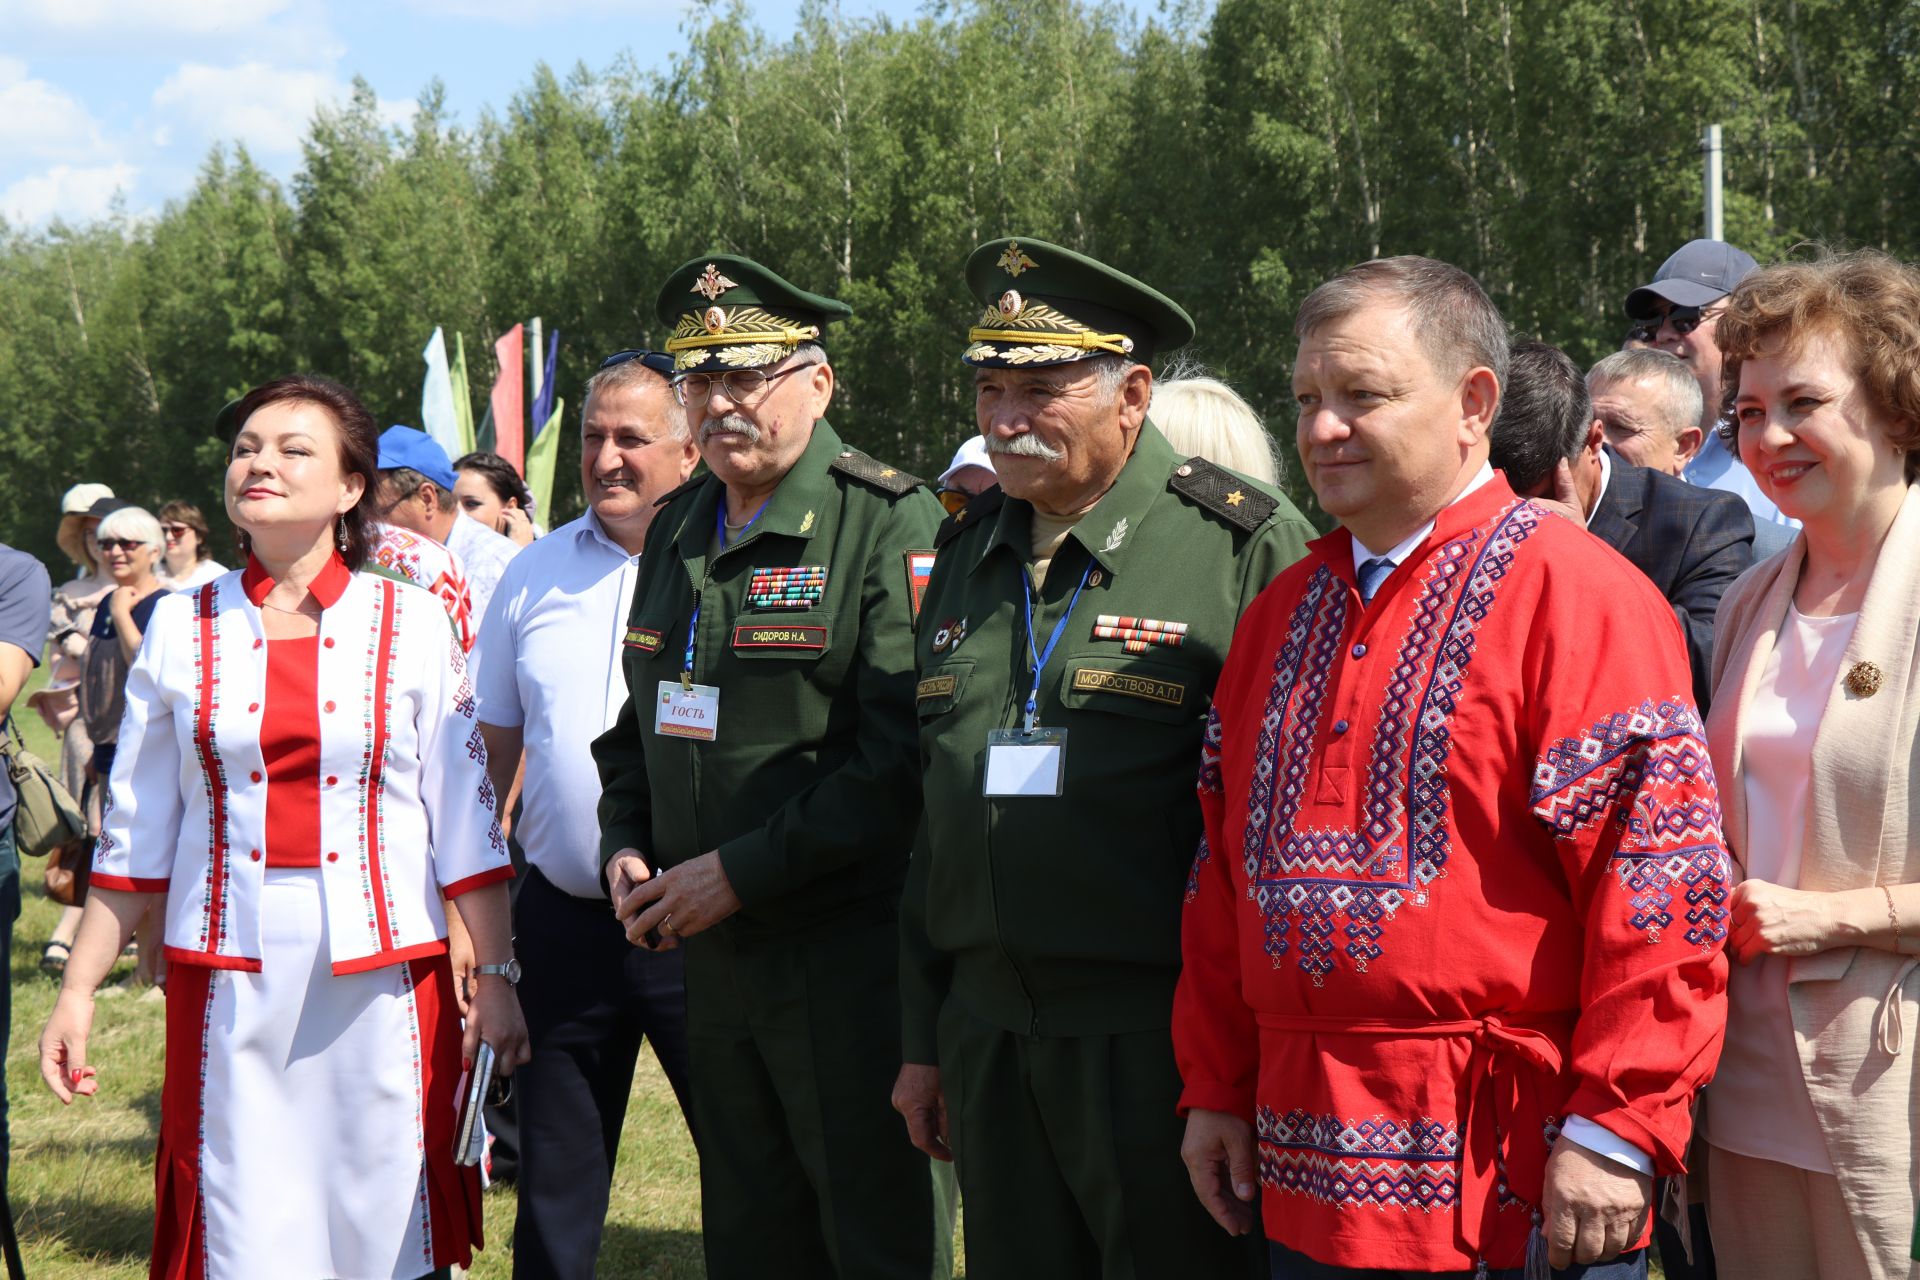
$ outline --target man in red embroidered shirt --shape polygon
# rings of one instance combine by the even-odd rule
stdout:
[[[1346,1275],[1546,1275],[1548,1264],[1594,1280],[1644,1276],[1652,1173],[1678,1173],[1689,1136],[1691,1097],[1715,1066],[1723,1033],[1728,869],[1715,790],[1681,636],[1670,609],[1640,573],[1577,525],[1516,497],[1485,461],[1507,353],[1504,322],[1466,273],[1424,258],[1366,262],[1314,291],[1297,316],[1298,451],[1321,506],[1341,522],[1256,599],[1237,628],[1204,739],[1200,787],[1205,829],[1188,895],[1174,1029],[1189,1127],[1183,1151],[1198,1195],[1228,1232],[1254,1229],[1256,1178],[1274,1280]]]

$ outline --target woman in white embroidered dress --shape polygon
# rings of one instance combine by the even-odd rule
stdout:
[[[243,400],[224,490],[228,513],[249,542],[248,568],[159,601],[130,676],[89,903],[41,1049],[42,1076],[64,1103],[101,1086],[86,1054],[94,991],[154,894],[167,895],[168,1021],[152,1277],[412,1279],[467,1262],[481,1241],[478,1172],[452,1160],[458,1084],[482,1037],[496,1048],[503,1074],[525,1059],[525,1028],[511,985],[492,973],[478,980],[462,1037],[441,898],[459,900],[479,964],[509,961],[508,856],[497,828],[464,660],[437,600],[416,586],[357,571],[367,558],[377,439],[371,416],[349,390],[319,378],[290,377],[259,387]]]

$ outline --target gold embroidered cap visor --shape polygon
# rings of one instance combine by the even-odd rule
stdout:
[[[664,350],[673,357],[675,373],[714,372],[770,365],[786,358],[803,342],[822,342],[825,325],[851,316],[851,309],[840,301],[800,289],[758,263],[738,255],[709,254],[688,261],[669,275],[656,301],[656,315],[670,331]]]
[[[974,251],[965,266],[969,290],[986,308],[969,332],[963,361],[977,367],[1026,367],[1052,365],[1110,354],[1146,365],[1157,353],[1183,347],[1194,335],[1194,322],[1178,304],[1143,282],[1085,255],[1039,240],[1020,237],[987,242]]]

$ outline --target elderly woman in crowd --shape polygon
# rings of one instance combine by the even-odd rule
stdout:
[[[480,451],[461,456],[454,464],[457,479],[453,491],[460,510],[486,527],[506,536],[522,547],[534,541],[538,532],[532,520],[534,501],[531,492],[520,475],[506,459],[495,453]]]
[[[124,704],[124,690],[132,661],[139,650],[146,627],[165,588],[157,574],[164,552],[164,535],[157,519],[142,507],[118,505],[100,520],[93,537],[104,567],[115,586],[96,606],[80,665],[79,716],[93,745],[88,768],[89,809],[98,823],[103,806],[102,790],[111,771]],[[123,990],[153,984],[158,973],[157,913],[150,913],[138,928],[140,948],[136,969]],[[83,907],[88,890],[86,863],[76,866],[76,904]]]
[[[1751,275],[1731,296],[1717,329],[1739,454],[1765,494],[1804,526],[1790,548],[1755,566],[1728,591],[1718,616],[1710,738],[1728,841],[1746,876],[1729,900],[1730,1010],[1724,1053],[1708,1100],[1709,1214],[1722,1274],[1753,1280],[1882,1280],[1919,1274],[1908,1256],[1914,1213],[1913,977],[1920,953],[1920,618],[1920,336],[1920,272],[1874,252],[1771,267]]]
[[[1198,456],[1269,485],[1279,485],[1278,454],[1258,415],[1246,401],[1225,383],[1195,368],[1174,368],[1167,379],[1155,382],[1149,414],[1151,420],[1182,458]]]
[[[165,569],[169,587],[174,590],[187,590],[214,580],[228,571],[225,566],[211,558],[209,546],[209,526],[198,506],[177,500],[166,503],[158,513],[165,537]]]
[[[377,444],[373,419],[351,391],[321,379],[291,376],[257,388],[241,401],[225,486],[226,511],[247,539],[247,569],[157,602],[132,671],[87,912],[41,1045],[41,1074],[63,1103],[100,1087],[87,1055],[94,989],[154,895],[166,894],[169,973],[153,1274],[170,1277],[418,1277],[470,1259],[481,1239],[478,1169],[454,1161],[458,1085],[482,1038],[496,1048],[503,1073],[525,1059],[525,1030],[514,993],[506,880],[513,874],[497,827],[464,659],[432,594],[361,570],[368,556]],[[479,964],[463,1040],[447,948],[443,898],[458,898]]]
[[[60,780],[73,797],[85,803],[93,745],[78,712],[78,691],[81,663],[87,648],[87,632],[97,606],[116,585],[101,564],[93,538],[101,517],[91,514],[96,503],[115,504],[111,488],[103,484],[83,483],[70,487],[62,497],[56,543],[78,571],[76,577],[54,589],[49,634],[47,685],[26,700],[61,739]],[[56,974],[64,968],[81,917],[80,894],[84,893],[86,860],[73,870],[77,878],[75,903],[66,907],[43,952],[41,967]],[[85,804],[92,828],[97,832],[97,805]]]

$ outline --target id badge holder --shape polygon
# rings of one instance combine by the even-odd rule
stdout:
[[[660,680],[656,707],[655,732],[662,735],[698,741],[714,741],[717,737],[719,691],[717,687],[699,684],[684,684],[678,680]]]
[[[1067,729],[1036,727],[1030,730],[1020,729],[996,730],[989,733],[983,794],[990,797],[1059,797],[1063,792]]]

